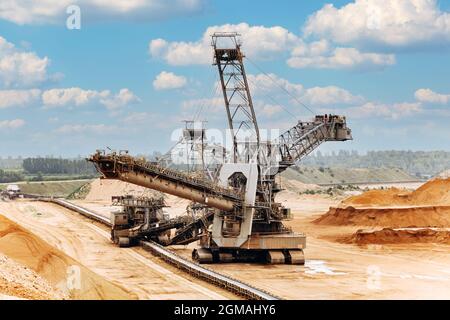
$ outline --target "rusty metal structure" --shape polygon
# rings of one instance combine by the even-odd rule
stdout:
[[[244,56],[236,33],[217,33],[212,36],[212,45],[214,52],[214,64],[218,68],[229,125],[233,141],[232,159],[221,166],[218,176],[215,180],[200,178],[139,159],[124,153],[106,153],[99,151],[88,159],[94,163],[104,178],[117,179],[181,197],[202,205],[209,210],[208,218],[194,220],[177,230],[178,239],[184,243],[200,239],[200,248],[193,251],[193,259],[202,263],[245,261],[266,261],[270,263],[304,264],[303,250],[306,246],[306,238],[304,234],[293,232],[283,224],[283,220],[291,218],[290,210],[275,201],[275,196],[281,189],[275,180],[276,175],[293,165],[307,155],[321,144],[328,141],[343,141],[352,139],[351,131],[347,126],[345,117],[336,115],[320,115],[307,122],[300,121],[274,141],[262,143],[243,62]],[[173,244],[178,241],[166,242],[166,244]]]
[[[190,243],[199,240],[203,233],[212,222],[213,211],[206,211],[206,214],[198,215],[188,215],[171,218],[166,214],[162,210],[166,205],[163,197],[137,197],[129,195],[125,196],[118,196],[112,197],[112,204],[121,208],[121,210],[111,213],[111,237],[112,241],[122,247],[126,247],[138,244],[140,240],[144,238],[150,240],[155,241],[166,246],[176,244],[181,245]],[[177,230],[172,237],[171,230]]]

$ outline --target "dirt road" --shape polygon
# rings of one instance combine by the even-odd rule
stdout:
[[[87,219],[60,207],[52,204],[33,201],[15,201],[13,202],[0,202],[0,213],[36,234],[52,246],[62,251],[69,256],[75,259],[91,270],[108,280],[121,286],[141,299],[228,299],[237,297],[227,292],[218,289],[194,278],[188,276],[138,248],[125,249],[116,247],[109,242],[109,231],[104,227],[93,223]]]

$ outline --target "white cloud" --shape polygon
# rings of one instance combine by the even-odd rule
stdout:
[[[418,101],[431,103],[442,104],[448,104],[450,101],[450,94],[440,94],[435,92],[430,89],[420,89],[415,92],[415,97]]]
[[[43,92],[42,97],[43,104],[45,108],[71,106],[80,106],[95,103],[100,103],[110,110],[116,110],[129,104],[141,101],[133,92],[126,88],[121,89],[118,93],[114,95],[108,90],[99,91],[93,90],[86,90],[76,87],[66,88],[51,89]]]
[[[107,109],[112,110],[116,110],[126,106],[130,104],[139,102],[140,100],[132,91],[126,88],[124,88],[119,91],[119,93],[113,96],[107,95],[100,100],[100,101]]]
[[[93,100],[102,97],[106,97],[110,95],[110,92],[106,90],[101,92],[93,90],[84,90],[80,88],[76,87],[71,88],[51,89],[43,92],[42,97],[43,102],[45,107],[58,107],[62,106],[71,105],[79,106],[87,104]]]
[[[175,89],[184,87],[186,85],[187,81],[185,77],[176,75],[174,73],[170,72],[163,71],[159,74],[158,74],[153,82],[153,87],[157,90]]]
[[[252,94],[258,95],[259,94],[272,94],[276,92],[280,93],[280,91],[285,90],[291,94],[297,96],[301,96],[304,91],[304,87],[300,84],[291,83],[291,82],[272,73],[266,74],[260,74],[254,75],[250,74],[247,76],[249,84]]]
[[[369,53],[361,52],[355,48],[347,48],[341,47],[333,48],[327,40],[320,40],[309,44],[305,43],[302,43],[293,49],[291,53],[293,55],[287,60],[288,66],[295,68],[310,68],[333,69],[376,69],[381,68],[395,64],[396,60],[394,55],[392,54]]]
[[[387,104],[368,102],[361,106],[347,108],[343,110],[345,114],[349,115],[353,118],[371,118],[375,117],[384,118],[397,119],[412,116],[423,112],[423,109],[420,103],[409,103],[405,102],[403,103]]]
[[[163,39],[154,39],[149,44],[149,54],[155,58],[161,58],[171,65],[211,64],[212,60],[211,35],[215,32],[238,32],[241,36],[245,53],[253,58],[271,58],[294,47],[299,41],[298,37],[284,28],[279,26],[268,27],[262,26],[250,26],[246,23],[238,24],[227,24],[219,26],[212,26],[207,28],[201,39],[193,42],[168,42]]]
[[[18,49],[11,43],[7,42],[4,38],[0,36],[0,85],[2,82],[5,87],[15,87],[30,86],[44,82],[50,79],[47,71],[50,61],[47,57],[41,58],[37,56],[34,52],[26,52]]]
[[[159,38],[158,39],[154,39],[150,41],[149,46],[149,54],[154,57],[161,57],[167,54],[167,49],[169,45],[169,44],[166,40]]]
[[[336,86],[304,88],[303,85],[291,82],[274,74],[263,74],[253,75],[249,74],[248,79],[253,96],[260,99],[265,97],[272,97],[276,96],[278,100],[283,97],[288,98],[292,96],[304,103],[314,106],[334,105],[338,104],[349,105],[359,104],[364,102],[364,98],[358,95],[354,95],[346,90]],[[297,104],[294,100],[290,102]]]
[[[348,69],[352,68],[365,69],[377,69],[395,64],[395,56],[391,54],[364,52],[352,47],[335,47],[325,39],[308,43],[290,31],[280,26],[267,27],[263,26],[251,26],[244,23],[208,27],[200,40],[188,42],[182,41],[169,42],[160,38],[149,41],[149,53],[152,57],[163,59],[170,65],[181,65],[210,64],[212,60],[211,35],[215,32],[236,32],[240,34],[245,54],[253,59],[267,59],[278,58],[282,55],[291,52],[291,57],[287,62],[289,66],[296,68],[304,68],[308,67],[338,69]]]
[[[117,131],[117,127],[103,124],[67,124],[55,129],[56,133],[65,134],[87,134],[91,133],[98,134],[106,134],[111,133]]]
[[[204,6],[204,0],[60,0],[56,1],[52,0],[2,0],[0,3],[0,18],[13,22],[20,25],[29,24],[36,24],[53,23],[64,24],[67,17],[66,8],[70,5],[76,5],[80,6],[83,19],[87,19],[88,21],[109,19],[140,20],[159,20],[180,15],[188,15],[200,11]]]
[[[284,111],[291,113],[288,109],[295,113],[296,112],[290,108],[299,107],[299,101],[313,108],[333,107],[343,110],[347,107],[364,104],[366,100],[362,95],[355,95],[345,89],[335,86],[305,88],[300,84],[291,82],[274,74],[248,74],[248,79],[256,112],[257,118],[269,118],[280,114]],[[210,98],[190,99],[182,102],[181,106],[183,111],[190,112],[201,109],[204,113],[218,114],[225,112],[225,107],[222,95]],[[357,110],[361,115],[364,111]]]
[[[26,122],[22,119],[15,119],[13,120],[6,120],[0,121],[0,129],[16,129],[22,127],[25,123]]]
[[[329,39],[336,43],[345,44],[352,44],[362,48],[368,44],[372,46],[381,46],[390,48],[413,47],[421,46],[425,47],[433,43],[441,45],[446,43],[450,45],[450,13],[441,11],[438,7],[436,0],[357,0],[340,8],[336,8],[331,4],[327,4],[321,9],[310,16],[304,27],[304,35],[313,36],[325,39]]]
[[[315,106],[332,105],[341,104],[348,105],[352,105],[360,103],[363,103],[365,99],[361,96],[356,96],[352,94],[348,91],[344,89],[334,86],[328,86],[326,87],[315,87],[307,89],[304,95],[302,96],[302,100],[306,103]]]
[[[273,104],[266,104],[259,102],[257,102],[255,106],[257,115],[261,115],[265,117],[269,118],[283,111],[283,107],[281,105]]]
[[[30,104],[39,100],[41,92],[39,89],[32,89],[28,90],[0,90],[0,109],[5,108],[11,107],[24,106]]]

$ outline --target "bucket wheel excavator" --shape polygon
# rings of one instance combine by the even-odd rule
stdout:
[[[298,264],[304,264],[304,252],[307,237],[303,234],[294,232],[283,224],[283,220],[291,218],[290,210],[275,201],[276,194],[281,190],[275,179],[277,175],[296,163],[326,141],[344,141],[352,139],[351,131],[347,126],[345,117],[337,115],[317,115],[312,121],[304,122],[300,121],[273,141],[261,141],[260,134],[244,66],[244,58],[237,33],[214,33],[212,37],[212,46],[214,50],[214,64],[218,69],[233,148],[230,161],[222,164],[215,180],[197,177],[131,156],[127,153],[108,153],[98,151],[87,160],[92,161],[104,178],[120,180],[149,188],[190,200],[206,209],[207,215],[176,226],[176,236],[171,240],[162,244],[177,244],[180,238],[183,244],[199,240],[200,246],[192,252],[193,259],[201,263],[234,262],[238,261]],[[133,237],[152,234],[147,230],[130,224],[129,230],[142,230],[141,234],[134,232]],[[122,237],[126,236],[123,231],[127,229],[122,226],[120,230]]]

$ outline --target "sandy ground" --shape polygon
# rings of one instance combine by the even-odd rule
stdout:
[[[199,280],[188,276],[138,248],[120,249],[109,242],[109,230],[65,209],[52,204],[33,201],[18,200],[11,202],[0,202],[0,213],[24,227],[43,239],[50,245],[60,250],[86,267],[107,280],[123,288],[131,294],[129,298],[152,299],[223,299],[236,298],[234,295],[206,284]],[[115,297],[105,296],[110,299]]]
[[[65,296],[53,288],[47,281],[34,271],[18,263],[4,255],[0,253],[0,300],[5,299],[61,299],[66,298]]]
[[[136,297],[122,287],[103,278],[57,248],[51,246],[41,238],[20,225],[1,215],[0,216],[0,252],[8,258],[7,263],[11,259],[19,265],[26,268],[21,268],[17,267],[13,273],[6,273],[2,275],[8,285],[22,279],[23,281],[23,286],[26,290],[26,284],[33,284],[33,274],[28,274],[27,270],[32,270],[48,283],[50,286],[58,292],[59,297],[55,297],[53,293],[49,290],[45,289],[43,293],[55,298],[80,299],[131,299]],[[34,279],[39,283],[39,278]]]
[[[279,198],[293,209],[295,219],[287,223],[296,231],[305,232],[307,236],[306,266],[233,264],[210,265],[211,268],[269,291],[287,299],[450,299],[450,246],[434,244],[371,245],[362,247],[352,244],[337,243],[336,238],[355,233],[358,227],[344,226],[321,226],[312,222],[327,211],[330,205],[335,205],[340,201],[319,195],[305,195],[293,197],[283,192]],[[176,248],[175,250],[182,255],[189,256],[193,245],[188,248]]]
[[[208,266],[215,270],[242,280],[287,299],[450,299],[450,250],[448,245],[430,243],[426,244],[376,245],[359,246],[355,244],[338,242],[337,240],[354,234],[361,227],[357,226],[322,226],[312,222],[328,211],[331,206],[337,206],[343,198],[334,198],[324,195],[298,195],[297,187],[280,193],[276,199],[292,209],[295,218],[287,223],[296,231],[307,233],[306,266],[278,265],[224,264]],[[82,205],[107,215],[109,214],[108,201],[77,201]],[[169,196],[170,208],[165,209],[173,216],[184,212],[187,202]],[[197,244],[171,248],[185,257],[190,259],[191,251]],[[396,184],[396,188],[413,187],[412,185]]]
[[[325,195],[300,195],[295,191],[282,191],[276,199],[292,209],[295,218],[287,223],[295,230],[307,234],[306,266],[276,265],[233,264],[209,265],[212,269],[239,279],[287,299],[450,299],[450,245],[431,243],[361,245],[340,242],[336,240],[354,234],[361,226],[341,225],[319,225],[312,222],[328,211],[330,206],[337,206],[342,199],[329,197]],[[34,232],[51,244],[79,261],[98,274],[142,298],[177,299],[196,299],[225,297],[230,298],[229,294],[183,274],[139,249],[123,249],[112,246],[108,240],[109,235],[106,229],[72,213],[50,204],[20,201],[0,204],[0,213],[7,212],[7,216]],[[109,200],[110,194],[105,193],[103,197],[75,201],[86,207],[108,216],[110,211]],[[188,202],[168,196],[169,208],[165,209],[172,215],[183,213]],[[196,244],[180,246],[171,249],[188,258]]]

